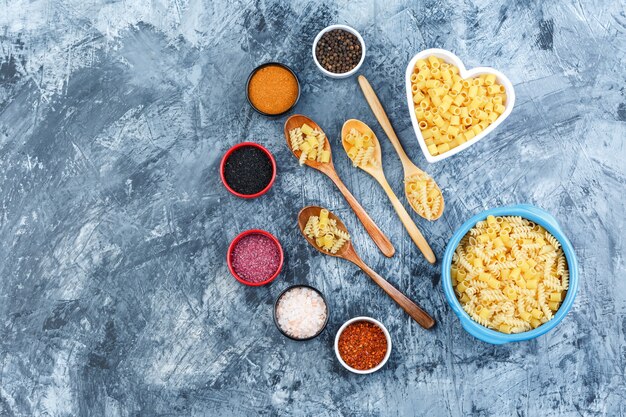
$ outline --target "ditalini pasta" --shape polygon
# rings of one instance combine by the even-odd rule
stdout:
[[[429,151],[432,156],[442,154],[470,140],[483,131],[505,111],[506,96],[505,87],[497,83],[495,74],[484,74],[474,78],[464,79],[460,77],[458,68],[434,56],[417,61],[413,73],[410,78],[413,96],[414,108],[421,132]]]
[[[375,158],[375,147],[371,137],[369,134],[360,132],[353,127],[345,138],[345,142],[348,156],[352,160],[353,166],[363,168],[369,166],[376,166],[377,162]]]
[[[463,308],[473,320],[484,326],[505,333],[517,333],[531,330],[550,320],[559,308],[566,294],[569,283],[569,274],[566,259],[558,241],[542,227],[526,219],[519,217],[500,217],[488,216],[486,220],[478,222],[461,241],[453,256],[451,268],[452,285]]]
[[[344,246],[346,242],[350,240],[350,235],[346,232],[338,228],[335,220],[329,217],[329,211],[326,209],[322,209],[319,214],[319,216],[310,216],[307,222],[303,232],[308,237],[315,240],[315,243],[319,248],[332,254],[336,253]]]
[[[326,163],[330,161],[330,152],[329,147],[326,143],[326,138],[323,132],[320,131],[311,127],[305,123],[300,127],[292,129],[289,132],[291,149],[295,152],[300,150],[299,162],[302,166],[306,160],[313,160],[319,162]]]
[[[411,205],[420,215],[429,220],[433,220],[437,218],[440,210],[443,204],[443,197],[439,189],[431,177],[424,173],[423,174],[413,175],[405,180],[405,191]]]

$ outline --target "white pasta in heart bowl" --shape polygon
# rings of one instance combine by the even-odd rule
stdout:
[[[422,151],[429,163],[437,162],[456,154],[471,146],[489,134],[509,116],[515,103],[515,92],[512,84],[506,76],[493,68],[479,67],[467,70],[461,60],[451,52],[441,49],[427,49],[414,56],[410,61],[406,70],[406,81],[407,101],[413,127]]]

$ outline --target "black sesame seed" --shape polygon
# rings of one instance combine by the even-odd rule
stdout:
[[[270,183],[273,173],[271,160],[263,150],[252,146],[244,146],[233,151],[225,162],[224,169],[224,177],[227,184],[236,192],[247,195],[255,194],[263,190]]]

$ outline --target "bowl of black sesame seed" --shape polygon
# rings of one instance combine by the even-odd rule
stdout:
[[[221,179],[224,185],[229,192],[236,196],[247,199],[259,197],[267,192],[272,186],[276,177],[276,163],[272,154],[264,147],[258,143],[250,142],[244,142],[236,145],[229,149],[224,155],[220,164],[220,173]]]
[[[356,73],[361,66],[364,60],[366,50],[364,41],[361,35],[354,28],[344,25],[331,25],[320,31],[314,40],[312,47],[313,60],[318,68],[323,74],[332,78],[346,78],[351,76]]]

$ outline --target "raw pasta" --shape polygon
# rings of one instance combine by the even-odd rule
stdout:
[[[353,127],[344,140],[344,145],[348,155],[352,162],[354,167],[364,168],[368,166],[376,166],[375,151],[375,147],[370,136],[367,134],[363,134]]]
[[[531,330],[552,319],[565,297],[569,283],[569,274],[566,259],[559,242],[542,227],[520,217],[500,217],[488,216],[486,220],[478,222],[461,241],[453,256],[451,267],[452,285],[461,304],[470,317],[481,325],[506,333],[517,333]]]
[[[315,244],[321,249],[330,253],[335,254],[344,246],[346,242],[350,240],[350,236],[347,232],[340,229],[337,226],[336,220],[329,217],[329,211],[322,208],[318,216],[310,216],[305,226],[303,233],[308,237],[315,240]]]
[[[290,144],[291,148],[295,153],[300,152],[298,157],[300,165],[303,165],[307,160],[311,160],[323,163],[326,163],[330,161],[330,150],[325,137],[324,133],[317,129],[314,129],[305,123],[300,127],[289,130]]]
[[[443,197],[439,189],[432,178],[426,174],[422,173],[410,177],[405,180],[405,189],[407,197],[410,201],[411,206],[423,217],[429,220],[433,220],[439,217],[439,211],[443,204]]]
[[[431,155],[440,155],[470,140],[487,128],[505,111],[506,95],[505,88],[497,82],[495,74],[484,74],[474,78],[463,79],[459,74],[458,68],[433,55],[424,60],[417,60],[411,79],[415,115],[416,115],[423,138]]]

